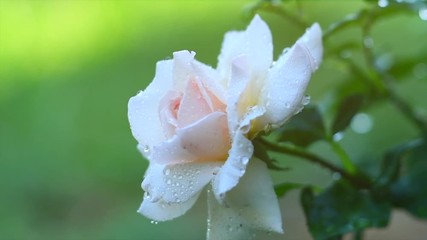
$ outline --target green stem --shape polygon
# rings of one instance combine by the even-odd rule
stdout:
[[[344,150],[340,144],[332,139],[329,139],[329,142],[333,150],[338,156],[345,170],[347,171],[351,174],[355,174],[357,171],[357,169],[355,165],[354,165],[346,151]]]
[[[302,28],[306,28],[309,26],[300,16],[292,14],[279,5],[274,4],[270,3],[266,3],[262,2],[258,7],[259,10],[262,10],[273,13],[279,16],[292,23],[297,25]]]
[[[391,101],[394,106],[409,120],[425,134],[427,134],[427,121],[423,117],[419,116],[411,106],[402,98],[398,94],[394,87],[395,80],[389,73],[382,69],[376,64],[375,59],[376,59],[371,47],[367,46],[363,41],[362,43],[364,56],[368,69],[373,73],[373,77],[376,82],[380,81],[381,85],[378,84],[386,95]],[[371,16],[366,19],[362,29],[363,35],[362,41],[370,38],[370,30],[374,17],[375,16]]]
[[[332,24],[329,27],[323,34],[323,40],[325,41],[331,37],[335,33],[347,28],[349,26],[359,23],[359,21],[363,18],[366,13],[366,9],[364,9],[358,12],[347,16],[342,20]]]
[[[262,144],[266,146],[268,150],[299,157],[310,162],[315,163],[332,171],[333,172],[339,173],[342,177],[346,179],[354,185],[361,188],[369,188],[372,183],[363,176],[359,175],[354,175],[330,163],[326,160],[312,153],[306,151],[297,147],[291,147],[277,144],[260,137],[261,138],[257,138]]]

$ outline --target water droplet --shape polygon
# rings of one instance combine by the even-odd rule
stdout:
[[[374,40],[370,37],[366,37],[363,42],[366,48],[372,48],[374,45]]]
[[[248,133],[250,129],[250,125],[245,125],[240,128],[241,130],[244,134]],[[239,144],[240,147],[243,147],[243,144]]]
[[[343,139],[344,135],[344,133],[342,132],[338,132],[334,134],[333,137],[333,141],[338,142]]]
[[[294,115],[298,114],[304,109],[304,105],[299,106],[298,108],[294,113]]]
[[[150,223],[152,224],[156,224],[157,226],[158,222],[158,221],[151,220]]]
[[[249,161],[249,158],[247,157],[243,157],[241,160],[244,165],[247,165]]]
[[[169,185],[171,184],[171,179],[167,179],[166,183]]]
[[[422,19],[420,20],[427,21],[427,8],[423,8],[419,10],[419,17]]]
[[[285,108],[289,109],[290,107],[290,103],[288,102],[285,103]]]
[[[289,50],[291,48],[285,48],[282,52],[282,54],[286,54]]]
[[[228,226],[227,229],[229,232],[232,232],[233,230],[232,226]]]
[[[332,179],[335,181],[337,181],[341,179],[341,174],[337,172],[334,172],[332,175]]]
[[[304,106],[309,104],[311,99],[312,98],[308,95],[305,95],[302,101],[302,105],[304,105]]]
[[[178,179],[182,179],[184,177],[182,175],[178,175]]]
[[[375,62],[376,66],[384,71],[389,70],[393,63],[393,58],[391,54],[384,54],[377,58]]]
[[[148,145],[144,145],[143,148],[142,147],[144,153],[149,153],[150,151],[150,147]]]
[[[372,130],[373,124],[372,118],[367,114],[363,113],[358,113],[358,114],[354,116],[352,120],[350,125],[353,131],[360,134],[363,134],[368,132]]]
[[[379,0],[378,2],[378,6],[383,8],[388,6],[389,4],[388,0]]]
[[[166,169],[165,168],[164,173],[166,176],[170,175],[170,169]]]

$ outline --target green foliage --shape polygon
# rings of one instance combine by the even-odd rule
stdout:
[[[369,228],[382,228],[388,225],[392,208],[400,208],[421,219],[427,218],[427,157],[427,141],[418,137],[427,135],[427,121],[425,116],[419,114],[414,106],[405,99],[396,88],[397,83],[415,77],[424,80],[427,76],[425,61],[427,53],[424,49],[402,58],[392,58],[393,54],[374,44],[373,33],[378,22],[396,18],[404,14],[421,16],[427,8],[427,1],[402,1],[398,0],[384,1],[366,1],[363,7],[340,20],[333,22],[324,32],[323,38],[325,45],[325,61],[331,60],[347,72],[329,93],[331,98],[325,108],[324,103],[310,105],[276,132],[275,138],[278,144],[267,141],[262,142],[269,151],[295,156],[326,168],[339,175],[341,179],[334,182],[317,194],[313,193],[314,187],[294,182],[279,184],[275,189],[278,196],[283,196],[291,190],[305,187],[301,193],[301,201],[305,214],[308,227],[314,239],[341,239],[344,234],[354,233],[355,238],[361,239],[363,231]],[[380,154],[384,156],[376,173],[371,176],[365,174],[357,162],[333,136],[338,133],[346,132],[357,114],[383,103],[393,105],[397,113],[405,117],[415,129],[417,140],[408,140],[403,137],[396,141],[403,143],[395,147],[385,147],[386,151]],[[303,3],[296,3],[297,9],[293,10],[292,1],[259,1],[246,9],[253,14],[258,11],[272,13],[303,28],[307,26],[307,15],[303,14]],[[328,144],[340,160],[343,168],[336,166],[331,161],[309,151],[313,143],[322,140]],[[359,35],[342,41],[336,40],[338,35],[357,28]],[[373,161],[365,164],[374,165],[381,161],[375,156]],[[395,130],[396,126],[386,130],[391,131]],[[326,113],[336,113],[331,117]],[[343,70],[336,66],[336,71]]]
[[[299,189],[305,187],[306,185],[298,183],[283,183],[275,186],[275,192],[278,197],[282,197],[284,196],[290,191],[295,189]]]
[[[332,134],[334,134],[344,130],[347,128],[354,116],[358,113],[362,106],[364,98],[362,95],[350,95],[342,101],[339,107],[338,106],[338,111],[333,122],[332,127]]]
[[[305,188],[301,194],[301,202],[306,216],[309,229],[315,239],[331,239],[349,232],[357,232],[370,227],[383,227],[388,224],[390,215],[391,205],[376,196],[374,190],[357,189],[349,183],[344,180],[339,180],[319,195],[315,196],[310,188]]]
[[[406,210],[415,216],[420,218],[427,219],[427,188],[425,184],[427,183],[427,141],[424,139],[406,145],[407,156],[405,158],[401,158],[402,162],[402,172],[399,178],[390,185],[391,198],[395,206]]]
[[[307,147],[313,143],[326,137],[326,132],[321,114],[318,108],[314,106],[310,106],[305,108],[302,112],[293,117],[289,122],[280,129],[278,131],[279,134],[278,141],[283,142],[290,142],[298,146]]]

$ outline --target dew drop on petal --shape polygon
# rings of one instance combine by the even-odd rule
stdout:
[[[249,161],[249,158],[247,157],[243,157],[242,159],[242,163],[245,165],[247,165]]]
[[[150,147],[148,145],[144,145],[143,148],[142,147],[144,153],[149,153],[150,151]]]
[[[309,95],[305,95],[303,98],[302,103],[302,105],[306,106],[307,105],[310,103],[311,97]]]
[[[165,168],[164,173],[166,176],[170,175],[170,169],[166,169]]]

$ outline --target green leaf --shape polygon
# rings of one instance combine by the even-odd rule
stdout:
[[[306,107],[302,112],[296,115],[286,124],[279,131],[280,135],[278,140],[283,142],[287,141],[299,146],[306,147],[318,140],[325,139],[326,133],[322,117],[317,107]]]
[[[304,188],[301,194],[301,199],[310,232],[315,239],[328,239],[342,235],[349,232],[356,232],[371,227],[385,227],[388,223],[390,215],[391,205],[383,200],[384,197],[376,195],[374,190],[370,191],[355,189],[350,184],[343,180],[337,182],[319,195],[315,196],[311,188]]]
[[[425,139],[417,142],[416,146],[408,154],[407,158],[403,162],[404,173],[401,176],[391,187],[391,195],[395,206],[402,208],[406,210],[415,216],[420,218],[427,219],[427,188],[425,184],[427,183],[427,143]]]
[[[351,121],[354,116],[358,112],[362,105],[364,101],[364,97],[362,95],[356,94],[357,95],[352,95],[343,100],[338,109],[337,114],[333,122],[332,129],[332,134],[345,130],[351,122]]]
[[[302,188],[308,185],[297,183],[280,183],[282,184],[275,185],[274,189],[276,194],[278,197],[282,197],[288,193],[290,191],[296,189]]]

